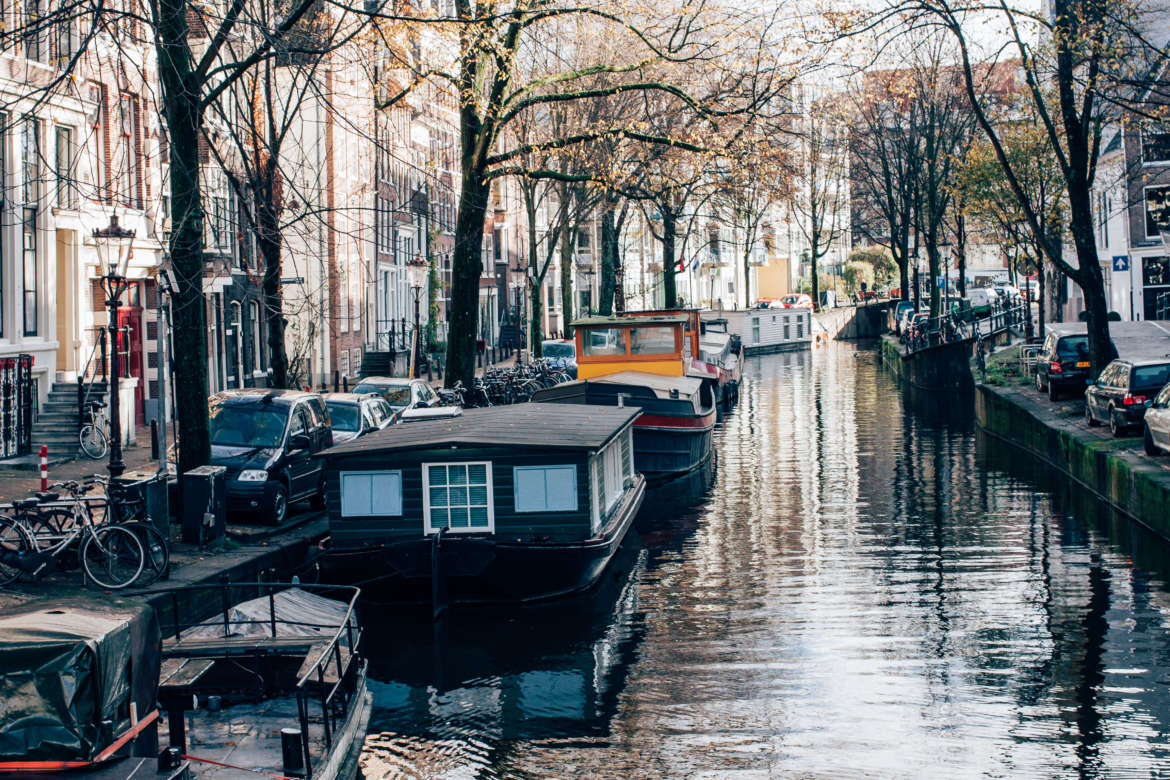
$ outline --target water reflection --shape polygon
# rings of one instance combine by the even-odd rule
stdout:
[[[748,359],[741,401],[717,429],[717,466],[693,484],[653,496],[639,521],[645,548],[632,541],[602,590],[581,601],[529,612],[453,620],[439,629],[386,620],[370,644],[378,661],[374,732],[367,744],[367,776],[678,777],[748,773],[757,776],[1148,777],[1166,773],[1170,701],[1167,580],[1165,544],[1135,532],[1003,445],[977,436],[964,399],[907,399],[876,366],[872,352],[837,344],[826,350]]]

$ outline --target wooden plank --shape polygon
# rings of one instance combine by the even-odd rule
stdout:
[[[308,647],[320,640],[319,636],[253,636],[194,638],[168,639],[163,642],[163,654],[174,657],[186,654],[219,652],[238,653],[249,651],[289,650]]]
[[[323,665],[322,673],[319,679],[316,669],[323,653],[327,651],[328,643],[320,643],[312,645],[306,654],[305,659],[297,673],[297,679],[310,674],[307,682],[311,684],[335,685],[341,679],[338,672],[337,653],[340,653],[341,667],[341,676],[347,671],[352,658],[352,653],[348,648],[338,646],[337,651],[329,650],[327,659]]]
[[[168,658],[163,661],[160,671],[160,681],[159,688],[160,692],[164,692],[168,689],[176,689],[191,685],[198,681],[216,662],[212,659],[198,659]]]

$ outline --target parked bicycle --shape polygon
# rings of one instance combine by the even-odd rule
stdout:
[[[23,576],[32,580],[40,579],[58,568],[71,568],[79,563],[88,578],[100,587],[111,590],[126,588],[137,581],[144,568],[146,555],[138,536],[125,526],[107,523],[98,525],[93,520],[84,497],[93,485],[70,481],[55,484],[70,494],[67,503],[68,520],[64,519],[57,493],[41,493],[31,499],[13,502],[11,515],[0,514],[0,586],[7,586]]]
[[[94,475],[87,481],[104,486],[106,494],[104,505],[106,521],[126,528],[137,536],[144,549],[145,557],[143,570],[135,585],[145,587],[169,575],[169,542],[150,517],[142,493],[136,488],[117,482],[110,482],[109,478],[101,475]]]
[[[83,424],[79,432],[79,442],[81,450],[89,457],[96,460],[103,458],[108,453],[109,445],[109,422],[106,415],[105,406],[102,402],[94,400],[86,403],[87,422]]]

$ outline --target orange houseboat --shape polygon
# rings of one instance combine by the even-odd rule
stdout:
[[[697,332],[688,330],[693,318],[687,313],[672,312],[588,318],[575,323],[579,380],[538,391],[533,401],[640,407],[643,412],[634,423],[633,446],[636,469],[652,481],[663,481],[699,468],[710,457],[711,437],[717,414],[713,384],[691,375]]]
[[[617,315],[623,318],[636,318],[674,316],[685,316],[684,338],[689,348],[690,359],[685,367],[685,375],[700,379],[709,385],[718,402],[728,403],[738,395],[740,372],[738,344],[733,351],[730,338],[720,342],[722,333],[712,333],[703,322],[700,309],[679,309],[675,310],[651,310],[628,312]]]

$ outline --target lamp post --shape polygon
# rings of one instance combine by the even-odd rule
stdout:
[[[427,283],[427,276],[429,272],[429,264],[417,257],[415,259],[406,263],[408,276],[414,304],[414,344],[411,356],[410,378],[417,378],[419,374],[419,366],[421,354],[420,307],[421,294]]]
[[[120,374],[118,340],[118,311],[121,297],[129,285],[125,275],[128,262],[132,254],[132,247],[135,231],[120,227],[116,213],[111,216],[108,227],[93,230],[92,235],[98,252],[100,267],[106,271],[103,278],[109,311],[110,365],[110,413],[109,417],[110,435],[110,451],[107,469],[111,478],[120,477],[125,470],[122,453],[122,439],[119,390]]]

